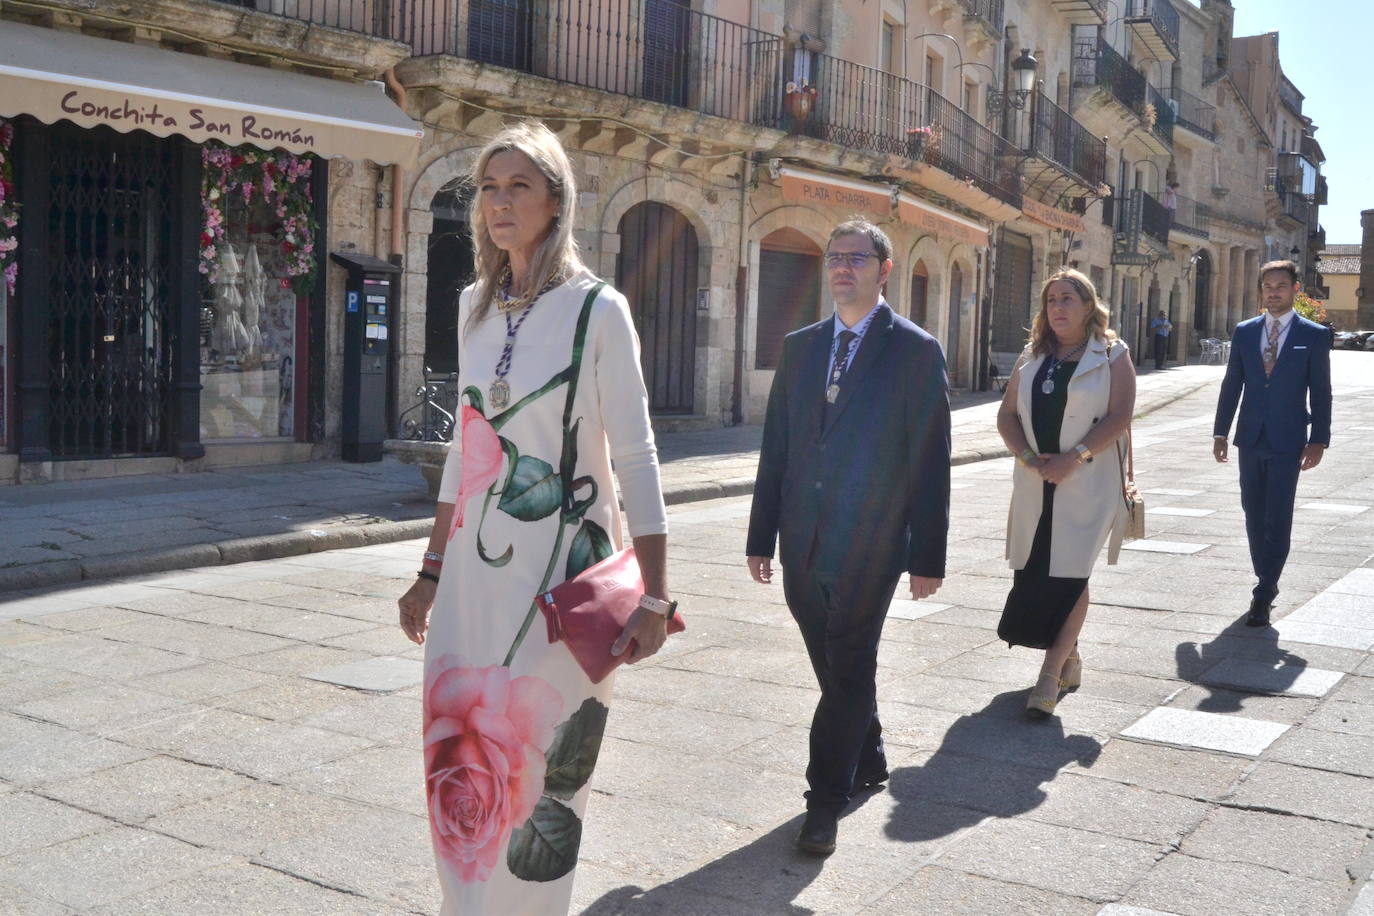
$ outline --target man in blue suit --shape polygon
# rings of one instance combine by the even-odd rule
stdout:
[[[1268,626],[1278,584],[1289,550],[1298,473],[1317,467],[1330,440],[1332,398],[1329,337],[1327,329],[1296,314],[1292,305],[1301,287],[1293,261],[1272,261],[1261,266],[1259,281],[1265,313],[1237,325],[1215,415],[1213,454],[1218,463],[1228,461],[1228,434],[1238,405],[1240,412],[1234,441],[1240,453],[1240,487],[1252,564],[1257,580],[1246,621],[1250,627]]]
[[[839,816],[855,792],[881,784],[889,778],[876,705],[876,658],[884,619],[902,572],[909,573],[913,600],[934,595],[945,574],[950,478],[950,411],[944,355],[938,343],[922,329],[894,313],[880,293],[892,269],[891,242],[882,230],[866,221],[850,221],[833,230],[825,260],[835,314],[787,336],[769,397],[746,550],[751,576],[760,583],[770,583],[775,546],[779,546],[785,598],[800,629],[821,690],[811,727],[806,818],[796,843],[803,851],[824,856],[834,850]]]

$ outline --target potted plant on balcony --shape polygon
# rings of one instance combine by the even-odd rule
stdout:
[[[814,107],[818,90],[803,77],[800,81],[790,81],[786,83],[783,104],[784,121],[783,126],[788,133],[802,133]]]
[[[938,159],[941,135],[938,125],[928,125],[908,128],[906,132],[908,137],[908,156],[914,160],[935,163]]]

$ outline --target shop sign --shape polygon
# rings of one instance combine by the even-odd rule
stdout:
[[[1022,202],[1022,210],[1025,216],[1036,222],[1054,229],[1077,234],[1085,231],[1085,224],[1081,215],[1063,210],[1025,197]]]
[[[901,221],[924,230],[940,238],[964,243],[976,247],[988,247],[990,240],[988,230],[976,222],[911,196],[903,194],[899,196],[898,208]]]
[[[781,185],[784,199],[790,202],[840,208],[851,211],[862,211],[880,219],[886,218],[891,212],[891,192],[885,187],[852,181],[836,176],[790,169],[783,169],[781,173]]]

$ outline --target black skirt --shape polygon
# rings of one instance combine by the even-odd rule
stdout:
[[[1053,644],[1069,614],[1081,596],[1088,583],[1087,578],[1068,578],[1049,576],[1049,569],[1054,496],[1056,486],[1043,481],[1043,505],[1028,561],[1023,569],[1014,571],[1013,586],[1007,598],[998,628],[998,636],[1009,644],[1045,650]]]

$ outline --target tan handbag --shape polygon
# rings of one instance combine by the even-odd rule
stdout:
[[[1123,456],[1119,439],[1116,445],[1122,477],[1122,493],[1127,512],[1127,522],[1124,536],[1125,540],[1143,539],[1145,535],[1145,501],[1134,480],[1133,457],[1133,438],[1129,425],[1125,434],[1127,441],[1127,453]]]

